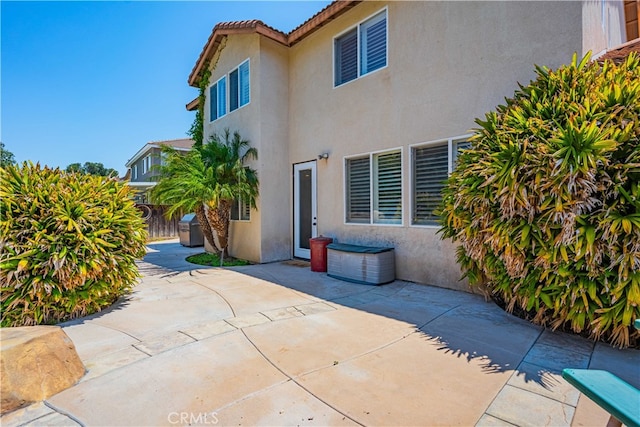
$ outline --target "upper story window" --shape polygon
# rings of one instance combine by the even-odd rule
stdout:
[[[229,74],[229,112],[233,111],[249,103],[250,94],[249,77],[249,60],[247,60]]]
[[[400,149],[386,152],[370,154],[363,157],[352,158],[346,159],[345,170],[346,181],[345,185],[346,215],[346,223],[383,224],[402,224],[402,154]]]
[[[226,113],[226,76],[224,76],[215,83],[210,87],[209,99],[210,105],[210,117],[211,121],[212,121],[224,116]]]
[[[143,158],[142,167],[142,174],[145,174],[150,171],[151,165],[151,155],[148,155]]]
[[[335,77],[334,85],[338,86],[386,66],[387,62],[387,9],[360,23],[354,28],[334,39],[334,53]]]
[[[458,152],[471,146],[464,136],[420,145],[412,147],[412,225],[438,225],[438,217],[434,212],[440,204],[442,199],[441,192],[449,175],[454,170]]]
[[[249,58],[226,75],[222,77],[210,87],[209,92],[210,121],[213,121],[224,116],[227,112],[232,112],[246,105],[250,102],[250,67]]]

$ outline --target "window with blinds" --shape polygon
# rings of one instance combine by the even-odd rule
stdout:
[[[387,62],[387,42],[386,19],[386,11],[361,24],[361,66],[361,75],[369,73],[385,66]]]
[[[213,121],[225,115],[226,113],[226,77],[227,76],[223,77],[211,86],[209,92],[210,120]]]
[[[217,81],[217,85],[218,89],[217,94],[217,111],[218,115],[217,118],[224,116],[226,113],[226,76]]]
[[[232,112],[249,103],[250,99],[250,81],[249,58],[236,68],[232,70],[229,74],[222,77],[210,87],[209,92],[210,121],[213,121],[225,115],[227,111]],[[228,82],[228,98],[227,95],[227,80]]]
[[[396,152],[373,155],[374,177],[373,193],[374,195],[374,223],[401,224],[402,218],[402,175],[401,152]]]
[[[383,224],[402,224],[402,159],[401,150],[389,152],[372,154],[366,157],[346,159],[346,223]]]
[[[250,205],[243,200],[239,199],[234,202],[232,206],[230,220],[250,221],[250,213],[251,209]]]
[[[347,204],[346,222],[355,223],[370,223],[370,214],[371,206],[370,199],[371,195],[370,188],[370,160],[368,156],[367,158],[347,159],[346,170]]]
[[[461,139],[457,140],[453,140],[452,145],[453,145],[452,149],[453,155],[453,160],[452,171],[453,169],[457,163],[457,159],[459,154],[462,150],[466,150],[471,148],[471,142],[465,139]]]
[[[217,89],[217,84],[215,84],[210,87],[209,94],[210,117],[210,121],[214,121],[218,118],[217,107],[218,103],[217,98],[218,100]]]
[[[416,225],[437,225],[437,215],[433,212],[439,205],[442,198],[441,191],[448,176],[448,146],[446,143],[441,145],[418,148],[414,148],[413,155],[413,196],[414,200],[412,218],[412,223]]]
[[[250,88],[249,83],[249,60],[247,60],[229,74],[229,112],[233,111],[249,103]]]
[[[335,86],[338,86],[383,67],[387,65],[387,11],[385,10],[359,24],[354,28],[334,40]]]
[[[239,73],[238,69],[234,69],[229,75],[229,111],[231,112],[237,109],[239,105]]]
[[[346,34],[335,40],[335,85],[337,86],[352,80],[358,77],[358,38],[357,29],[353,29]]]
[[[250,84],[249,59],[239,66],[239,98],[240,96],[239,106],[241,107],[249,103],[250,99]]]
[[[435,212],[442,200],[442,190],[449,175],[455,166],[455,162],[459,151],[470,148],[470,143],[463,137],[462,139],[451,139],[412,148],[412,225],[438,225],[438,217]]]

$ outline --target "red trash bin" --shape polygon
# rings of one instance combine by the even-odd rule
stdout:
[[[333,242],[333,239],[328,237],[319,236],[314,238],[309,239],[311,256],[311,271],[316,272],[327,272],[327,245]]]

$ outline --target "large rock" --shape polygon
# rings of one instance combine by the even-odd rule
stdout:
[[[72,342],[62,329],[57,326],[34,326],[28,327],[2,328],[0,332],[0,413],[2,414],[32,403],[43,400],[75,384],[85,374],[85,368],[78,355]]]

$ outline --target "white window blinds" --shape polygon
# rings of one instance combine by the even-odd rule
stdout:
[[[239,88],[240,98],[239,107],[243,106],[249,103],[250,97],[250,81],[249,64],[248,60],[239,66]]]
[[[358,77],[358,37],[357,30],[355,29],[337,39],[335,43],[335,57],[336,69],[335,82],[336,86],[352,80]]]
[[[441,191],[448,176],[449,168],[448,146],[445,142],[445,144],[415,148],[413,154],[413,169],[414,173],[413,192],[414,203],[413,204],[412,223],[418,225],[437,225],[438,216],[434,212],[442,200]]]
[[[386,66],[387,43],[386,26],[386,13],[382,13],[366,22],[361,25],[361,41],[362,45],[361,52],[361,76]]]
[[[341,36],[336,38],[334,42],[334,60],[335,68],[334,85],[338,86],[383,67],[387,65],[387,11],[385,10],[361,23]]]
[[[374,156],[374,223],[400,224],[402,217],[402,186],[401,182],[402,176],[401,152],[393,152],[391,153],[378,154]]]
[[[347,203],[346,222],[363,223],[370,223],[370,210],[371,206],[370,199],[370,160],[367,156],[366,158],[352,159],[347,160],[346,174],[347,176]]]

